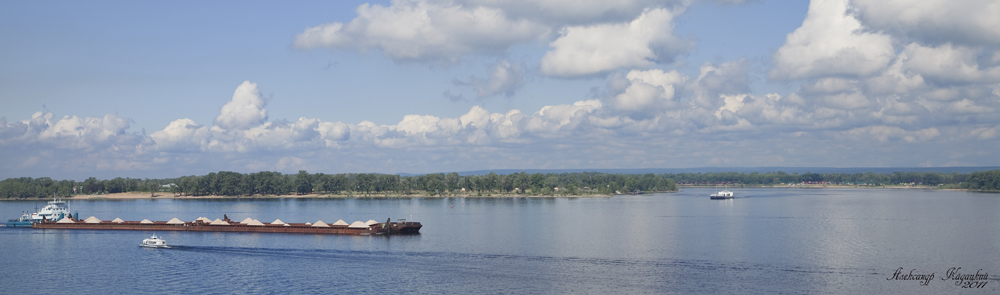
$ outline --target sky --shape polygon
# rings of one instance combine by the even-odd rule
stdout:
[[[57,179],[166,178],[215,172],[424,173],[498,169],[592,169],[726,167],[917,167],[1000,166],[1000,16],[1000,2],[967,0],[664,1],[494,0],[403,0],[395,1],[0,1],[0,177],[51,177]]]

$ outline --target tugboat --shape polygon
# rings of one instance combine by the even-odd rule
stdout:
[[[29,214],[25,212],[20,218],[7,220],[6,226],[11,227],[31,227],[33,223],[37,223],[45,221],[56,221],[68,216],[70,216],[70,209],[66,202],[58,199],[50,200],[47,205],[37,212]]]
[[[31,227],[32,223],[31,214],[30,214],[26,212],[22,214],[22,216],[16,219],[10,219],[6,222],[6,226],[9,227]]]
[[[150,238],[144,239],[140,245],[139,244],[140,247],[155,248],[170,248],[166,244],[165,240],[162,239],[154,234]]]

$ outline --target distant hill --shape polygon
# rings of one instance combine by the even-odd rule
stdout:
[[[966,174],[976,172],[995,170],[1000,170],[1000,166],[987,166],[983,167],[863,167],[845,168],[823,167],[710,167],[688,168],[653,168],[631,169],[503,169],[468,171],[457,172],[460,176],[477,175],[485,175],[491,173],[502,174],[510,174],[524,172],[529,174],[540,173],[563,173],[586,172],[595,172],[615,174],[645,174],[649,173],[658,174],[693,173],[712,173],[727,172],[750,173],[757,172],[761,173],[770,172],[781,172],[802,174],[807,172],[816,173],[845,173],[849,174],[871,172],[875,173],[888,174],[896,172],[929,172]],[[425,174],[398,173],[402,176],[413,176]]]

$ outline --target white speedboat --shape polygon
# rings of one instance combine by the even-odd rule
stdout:
[[[724,189],[724,190],[717,193],[713,194],[710,195],[710,199],[730,199],[734,198],[734,196],[733,192],[729,191],[728,189]]]
[[[163,238],[157,237],[155,234],[151,237],[143,240],[141,244],[139,245],[140,247],[159,248],[170,248],[166,244],[165,240],[161,239]]]

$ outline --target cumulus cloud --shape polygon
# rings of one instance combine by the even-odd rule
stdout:
[[[749,64],[745,59],[741,59],[720,64],[707,63],[701,66],[699,70],[699,75],[688,87],[693,94],[691,101],[699,107],[707,109],[713,109],[719,105],[721,101],[718,99],[721,94],[737,94],[749,92]]]
[[[506,11],[511,17],[528,19],[537,22],[549,24],[553,26],[576,25],[628,21],[637,17],[646,9],[652,7],[664,7],[668,8],[687,5],[691,2],[687,0],[629,0],[605,1],[555,0],[470,0],[455,1],[469,5],[493,7]]]
[[[634,114],[646,114],[675,106],[677,101],[675,98],[676,88],[681,86],[687,81],[687,77],[681,74],[676,71],[664,72],[658,69],[645,71],[635,70],[630,71],[625,77],[628,81],[628,86],[623,92],[608,99],[612,108]]]
[[[918,89],[924,86],[924,81],[923,76],[903,68],[903,64],[908,60],[908,56],[905,52],[898,55],[891,65],[879,75],[866,80],[867,92],[875,95],[896,94],[905,94]]]
[[[894,0],[851,0],[852,14],[871,30],[884,32],[897,36],[908,43],[913,42],[934,45],[942,45],[947,43],[958,44],[965,46],[1000,46],[1000,16],[1000,3],[988,0],[938,0],[916,1]]]
[[[926,141],[934,138],[940,135],[939,129],[933,127],[924,129],[909,131],[899,127],[893,126],[867,126],[844,131],[842,134],[847,137],[853,137],[859,140],[873,139],[881,142],[885,142],[891,139],[901,139],[907,142],[911,142]]]
[[[785,43],[774,53],[769,78],[776,80],[800,80],[799,90],[786,96],[785,107],[795,107],[812,128],[850,128],[854,135],[865,134],[882,141],[924,142],[931,129],[963,122],[995,122],[985,116],[1000,107],[1000,94],[996,91],[1000,82],[1000,60],[997,56],[996,38],[991,38],[998,30],[993,16],[998,4],[970,1],[942,3],[937,1],[914,3],[910,1],[818,0],[811,2],[808,14],[800,27],[787,36]],[[920,134],[910,134],[915,130],[927,130]]]
[[[998,133],[1000,133],[1000,126],[995,126],[990,128],[986,127],[977,128],[971,131],[971,135],[980,140],[986,140],[996,138]]]
[[[883,70],[895,56],[891,36],[873,32],[866,32],[861,24],[853,15],[847,14],[848,0],[815,0],[810,3],[807,15],[801,27],[788,35],[784,44],[775,53],[773,57],[774,67],[769,74],[772,79],[785,80],[837,75],[868,76]]]
[[[980,50],[958,46],[947,43],[933,47],[923,46],[915,42],[905,47],[903,54],[909,57],[905,63],[906,69],[911,71],[927,80],[943,85],[955,84],[1000,82],[1000,67],[992,67],[982,68],[977,61]]]
[[[178,150],[198,150],[205,140],[210,136],[208,127],[197,124],[191,119],[186,118],[173,121],[166,127],[162,130],[154,132],[150,135],[158,148],[163,151]]]
[[[114,114],[109,114],[102,117],[81,117],[69,115],[56,120],[52,112],[37,112],[32,115],[31,119],[8,123],[5,119],[0,121],[3,125],[0,129],[0,145],[35,144],[41,144],[51,148],[62,149],[96,150],[106,148],[115,149],[117,145],[127,142],[136,143],[137,135],[126,132],[134,120],[120,117]]]
[[[376,49],[395,61],[432,61],[455,62],[457,57],[467,54],[476,54],[480,53],[495,54],[501,53],[514,44],[536,40],[548,33],[548,27],[523,19],[510,19],[503,10],[482,6],[469,6],[448,2],[435,2],[419,0],[396,0],[389,6],[363,4],[356,9],[358,17],[347,23],[334,22],[309,28],[295,36],[294,47],[306,49],[321,47],[364,51]]]
[[[603,24],[565,27],[561,32],[560,37],[550,43],[551,50],[542,57],[541,70],[544,74],[560,77],[570,77],[585,76],[604,73],[622,68],[648,68],[658,63],[672,61],[677,55],[685,53],[690,49],[691,43],[676,36],[672,33],[674,18],[684,11],[680,8],[671,10],[664,8],[646,9],[640,16],[628,23],[607,23]]]
[[[525,77],[536,68],[547,76],[569,78],[608,75],[606,88],[592,90],[595,99],[563,102],[528,110],[490,110],[478,105],[452,115],[407,114],[394,123],[324,121],[318,118],[268,119],[266,100],[255,83],[243,82],[211,123],[178,118],[150,135],[127,132],[133,120],[112,114],[101,117],[58,116],[42,111],[21,122],[0,118],[0,165],[4,171],[27,171],[40,167],[57,167],[77,171],[133,171],[146,169],[196,174],[225,169],[272,170],[316,169],[332,172],[424,172],[494,168],[665,167],[719,165],[771,166],[778,165],[905,165],[943,157],[942,163],[981,163],[982,147],[997,145],[1000,102],[1000,57],[996,3],[974,1],[905,3],[901,1],[813,0],[805,20],[772,55],[769,79],[801,84],[791,93],[766,93],[752,87],[757,71],[747,59],[705,63],[687,75],[666,65],[693,48],[693,42],[676,36],[673,25],[690,2],[649,0],[595,1],[398,0],[386,5],[361,4],[353,20],[309,27],[295,37],[295,47],[377,52],[397,62],[453,63],[470,54],[498,58],[483,75],[452,82],[472,89],[477,98],[514,95],[524,87]],[[538,63],[506,60],[512,46],[536,42],[548,46]],[[871,152],[894,156],[892,162],[872,161]],[[443,95],[457,102],[469,100],[446,91]]]
[[[219,116],[216,117],[215,123],[218,127],[229,130],[246,130],[262,123],[267,120],[266,110],[265,109],[266,103],[261,93],[256,84],[246,81],[239,85],[234,93],[231,101],[227,103],[221,108]]]
[[[692,163],[690,158],[701,158],[690,151],[712,153],[713,161],[739,163],[741,157],[715,147],[720,135],[726,140],[740,141],[741,150],[754,149],[753,158],[761,161],[801,157],[803,152],[771,151],[772,146],[787,146],[798,141],[779,141],[784,137],[802,139],[831,129],[835,144],[940,145],[951,140],[942,135],[957,136],[988,143],[996,140],[996,119],[989,125],[942,129],[936,126],[910,127],[894,124],[854,125],[865,116],[861,110],[824,107],[806,110],[797,95],[731,93],[736,89],[661,70],[636,70],[622,78],[621,92],[602,100],[585,100],[567,104],[545,106],[534,112],[515,110],[497,114],[477,105],[455,118],[415,114],[405,116],[396,124],[381,125],[366,121],[358,123],[328,122],[313,118],[300,118],[294,121],[264,121],[245,129],[227,129],[216,126],[203,126],[189,119],[178,119],[145,138],[125,131],[130,120],[110,115],[103,118],[80,118],[69,116],[57,121],[51,113],[37,113],[32,119],[10,123],[0,117],[0,146],[6,154],[24,155],[0,162],[5,167],[32,167],[52,165],[52,153],[38,153],[54,146],[77,151],[71,165],[82,170],[132,171],[168,167],[217,167],[211,169],[281,170],[341,168],[340,172],[383,171],[433,166],[445,170],[517,163],[540,163],[554,159],[566,164],[581,159],[593,159],[592,163],[663,166],[672,163]],[[938,102],[950,112],[972,112],[980,115],[991,106],[966,99]],[[813,83],[826,95],[850,95],[857,84],[832,80]],[[632,108],[650,103],[633,98],[628,90],[651,91],[656,99],[670,99],[673,106],[647,112],[656,107]],[[705,108],[693,101],[699,87],[715,87],[717,96]],[[643,160],[643,153],[662,154],[662,148],[679,148],[677,154],[688,158],[671,156],[651,162]],[[820,137],[818,146],[799,145],[818,157],[827,148]],[[704,72],[718,71],[728,66],[708,64]],[[566,149],[573,157],[548,152],[554,148]],[[25,145],[48,147],[41,149],[13,149]],[[632,112],[646,112],[646,116],[630,116]],[[61,142],[80,142],[86,145],[66,145]],[[753,162],[747,165],[763,165],[767,162]],[[869,104],[888,104],[871,100]],[[379,161],[393,160],[391,165]]]
[[[454,80],[453,83],[460,86],[470,86],[475,89],[478,98],[486,98],[501,94],[507,97],[511,96],[524,85],[525,65],[506,60],[502,60],[492,65],[488,79],[480,79],[476,77],[470,77],[468,81]],[[446,97],[454,101],[462,100],[462,97],[455,97],[446,92]]]
[[[59,173],[70,173],[95,169],[121,171],[144,169],[149,163],[136,159],[135,156],[144,154],[143,145],[147,142],[142,134],[126,132],[134,121],[111,114],[100,117],[81,117],[70,115],[57,119],[51,112],[37,112],[28,120],[9,122],[4,118],[0,118],[0,155],[0,171],[8,171],[16,176],[33,175],[55,171]]]

